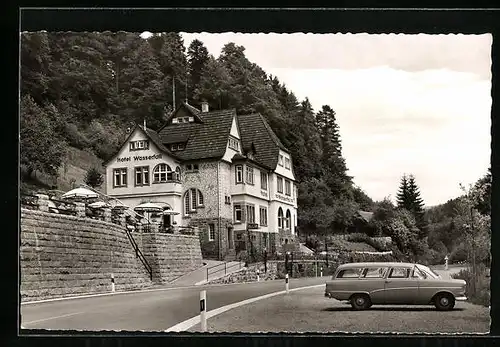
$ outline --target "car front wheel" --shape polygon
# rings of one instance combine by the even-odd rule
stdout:
[[[441,311],[451,310],[453,309],[455,304],[455,300],[453,296],[449,294],[440,294],[436,296],[434,303],[437,309]]]
[[[371,305],[371,301],[368,295],[364,294],[354,294],[351,298],[351,306],[356,310],[363,310],[367,309],[372,306]]]

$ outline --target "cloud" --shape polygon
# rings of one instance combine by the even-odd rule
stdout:
[[[303,33],[285,34],[261,34],[223,33],[219,34],[199,33],[182,33],[187,45],[195,38],[201,39],[212,54],[218,56],[224,44],[231,42],[245,46],[247,58],[263,67],[302,69],[341,69],[348,70],[365,69],[378,66],[387,65],[393,68],[413,72],[446,68],[451,70],[474,73],[487,80],[491,79],[491,48],[492,38],[491,34],[475,35],[450,34],[446,35],[432,35],[420,34],[416,35],[388,34],[375,35],[369,34],[307,34]]]

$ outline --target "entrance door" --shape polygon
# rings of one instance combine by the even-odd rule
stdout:
[[[234,245],[233,238],[233,229],[232,227],[228,227],[227,230],[228,247],[229,249],[233,249],[233,243]]]

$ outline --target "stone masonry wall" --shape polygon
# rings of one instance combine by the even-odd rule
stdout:
[[[144,233],[139,237],[141,250],[151,266],[153,271],[153,281],[156,283],[164,283],[169,282],[181,276],[202,266],[202,255],[198,236],[175,234],[151,233]]]
[[[198,227],[199,233],[199,240],[201,247],[203,258],[208,259],[223,259],[227,252],[227,228],[232,226],[232,220],[221,218],[199,218],[191,220],[189,226]],[[210,224],[213,224],[215,228],[215,239],[210,242],[208,233]]]
[[[147,287],[152,284],[149,275],[136,255],[126,235],[123,227],[108,222],[32,210],[21,208],[21,233],[20,256],[21,278],[21,301],[27,301],[92,293],[111,292],[111,274],[114,275],[115,287],[117,291]]]

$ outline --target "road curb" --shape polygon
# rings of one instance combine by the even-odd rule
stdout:
[[[282,294],[286,294],[286,290],[283,290],[248,299],[238,302],[220,307],[216,309],[206,312],[206,318],[208,319],[225,312],[238,307],[257,301],[273,297]],[[186,331],[196,325],[200,323],[200,316],[198,315],[175,325],[164,331],[167,332],[181,332]],[[289,292],[300,291],[298,290],[317,288],[326,286],[324,284],[319,284],[315,285],[307,286],[297,288],[289,289]]]

